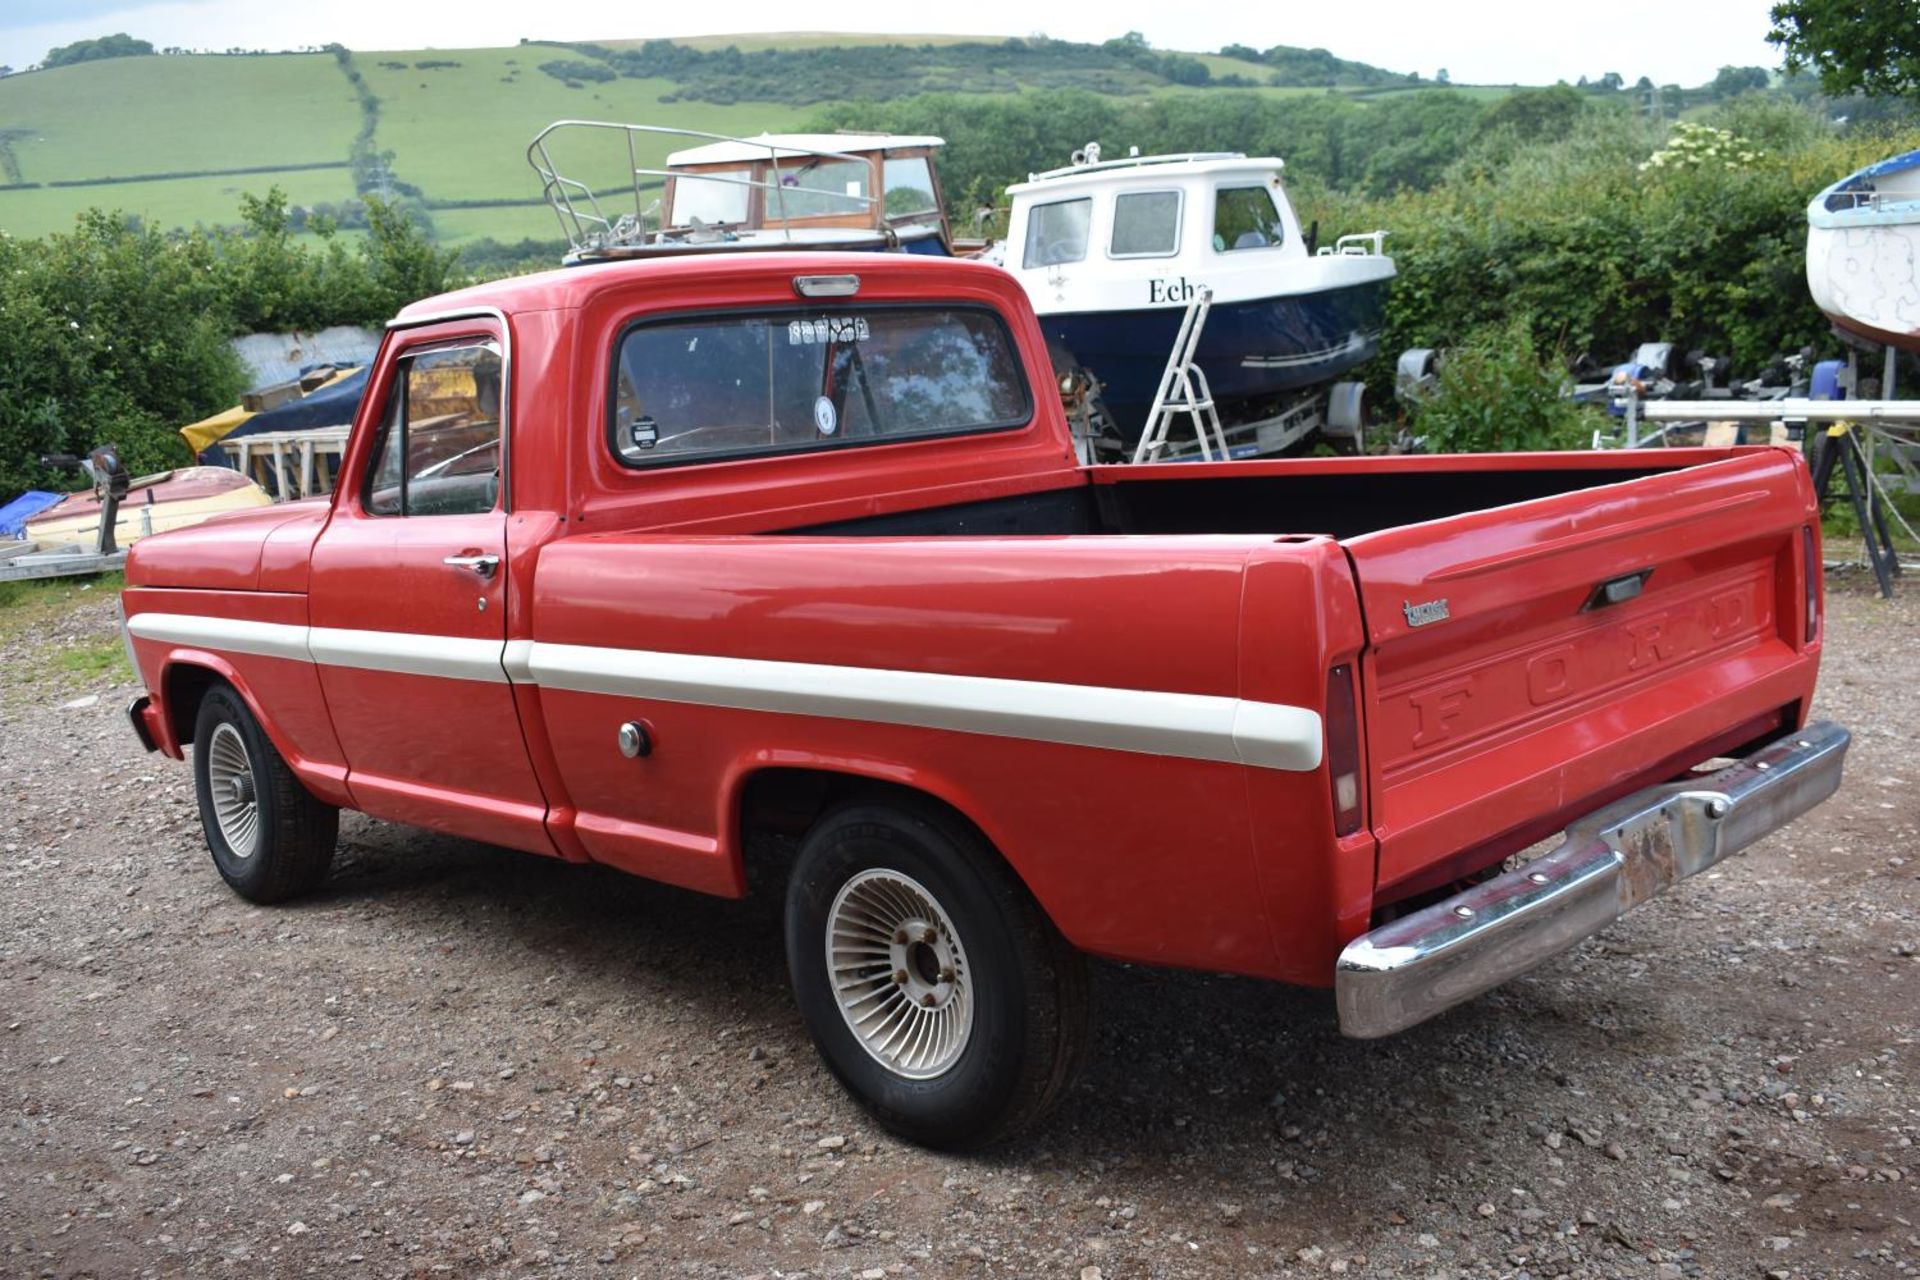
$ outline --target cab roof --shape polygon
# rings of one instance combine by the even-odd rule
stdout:
[[[414,302],[403,309],[393,323],[416,323],[442,313],[481,308],[496,309],[508,314],[580,308],[599,293],[625,288],[640,280],[663,293],[679,288],[691,290],[703,282],[725,281],[736,287],[742,282],[763,279],[770,295],[786,299],[798,297],[791,282],[795,277],[848,274],[896,283],[908,279],[927,282],[926,294],[938,296],[941,281],[952,281],[955,286],[1006,283],[1018,287],[1003,270],[984,263],[914,254],[873,252],[754,252],[727,254],[695,254],[598,262],[487,282]]]
[[[753,138],[731,139],[673,152],[667,158],[670,167],[719,163],[742,163],[768,160],[777,151],[781,159],[944,147],[944,139],[935,136],[856,133],[810,133],[776,134],[763,133]]]

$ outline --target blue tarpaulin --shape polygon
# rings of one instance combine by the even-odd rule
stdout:
[[[66,495],[43,491],[28,491],[0,508],[0,538],[18,539],[24,536],[24,525],[27,520],[56,504]]]
[[[227,441],[268,433],[303,430],[351,424],[370,376],[370,365],[304,397],[257,414],[221,438]]]

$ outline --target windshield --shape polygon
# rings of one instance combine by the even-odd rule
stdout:
[[[780,161],[778,191],[768,191],[766,213],[768,222],[812,216],[842,214],[868,214],[870,166],[862,161],[786,159]]]
[[[743,167],[711,171],[700,175],[682,174],[675,176],[672,204],[668,220],[670,225],[690,226],[695,218],[705,224],[738,224],[747,221],[752,188],[750,167]]]

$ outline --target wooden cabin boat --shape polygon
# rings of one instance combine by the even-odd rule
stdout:
[[[557,122],[536,136],[526,154],[569,242],[568,263],[665,253],[814,249],[896,251],[949,255],[953,248],[934,156],[944,142],[940,137],[879,134],[764,134],[748,138],[653,126],[570,120]],[[587,180],[561,173],[556,154],[578,157],[581,144],[596,139],[607,145],[624,146],[625,165],[631,176],[632,209],[622,207],[629,191],[597,192]],[[664,166],[644,166],[636,158],[664,140],[699,140],[700,144],[669,152]]]

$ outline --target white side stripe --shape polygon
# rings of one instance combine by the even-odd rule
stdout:
[[[128,621],[127,630],[133,637],[244,654],[311,661],[307,645],[308,628],[304,626],[229,619],[208,616],[149,613],[137,614]]]
[[[310,628],[308,643],[314,662],[334,666],[499,683],[508,682],[502,663],[503,641],[495,640],[354,629]]]
[[[497,682],[509,679],[554,689],[768,712],[886,723],[1300,771],[1314,770],[1320,764],[1322,731],[1319,714],[1306,708],[1225,697],[974,676],[518,641],[508,643],[408,633],[311,628],[147,613],[134,617],[129,628],[138,637],[357,668]]]
[[[998,678],[554,644],[534,641],[524,659],[531,676],[542,687],[726,707],[906,725],[1297,770],[1313,769],[1320,763],[1320,716],[1309,710],[1223,697]],[[1242,719],[1243,708],[1259,708]]]

